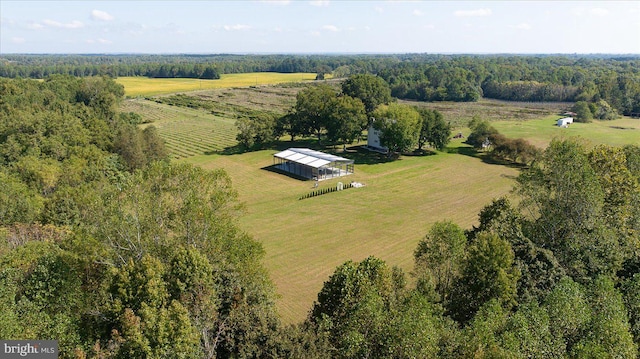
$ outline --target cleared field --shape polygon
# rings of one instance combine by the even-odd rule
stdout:
[[[603,143],[615,146],[621,146],[627,144],[640,144],[640,119],[634,119],[626,117],[611,121],[594,121],[590,123],[573,123],[567,128],[561,128],[556,125],[557,119],[562,116],[549,116],[544,118],[525,121],[497,121],[492,123],[495,128],[506,136],[513,138],[524,138],[536,146],[543,148],[554,138],[579,137],[583,138],[594,145]]]
[[[268,150],[223,156],[216,151],[235,144],[235,117],[246,110],[270,110],[284,113],[295,101],[295,95],[302,85],[275,85],[202,90],[188,94],[217,104],[214,111],[207,111],[164,105],[145,100],[129,100],[122,108],[127,111],[140,112],[144,119],[153,121],[175,158],[207,168],[223,168],[229,173],[242,201],[246,204],[247,212],[239,221],[240,226],[263,244],[266,251],[265,263],[281,297],[277,304],[284,321],[290,324],[304,319],[323,284],[336,267],[347,260],[359,261],[370,255],[374,255],[410,273],[415,247],[434,222],[448,219],[467,229],[476,223],[479,210],[494,198],[508,194],[518,173],[518,169],[484,162],[458,140],[454,140],[448,151],[425,157],[403,157],[397,161],[376,163],[369,154],[356,153],[354,147],[342,155],[356,158],[355,173],[341,180],[362,182],[366,186],[328,194],[300,201],[299,197],[313,190],[313,182],[297,180],[268,170],[275,150]],[[580,136],[593,142],[617,145],[640,142],[640,120],[624,119],[586,124],[574,124],[565,130],[554,125],[560,111],[567,108],[567,104],[536,104],[483,100],[476,103],[411,103],[440,110],[456,129],[468,136],[467,122],[475,115],[488,120],[501,132],[510,137],[522,137],[543,148],[553,137]],[[335,186],[339,179],[320,182],[320,188]]]
[[[219,155],[190,157],[186,161],[207,168],[223,168],[228,172],[248,211],[240,220],[240,226],[264,245],[266,252],[266,265],[281,297],[277,304],[285,322],[297,322],[304,319],[324,282],[337,266],[348,260],[360,261],[370,255],[376,256],[409,272],[413,263],[412,255],[419,241],[435,221],[449,219],[468,229],[475,222],[480,209],[494,198],[508,194],[517,173],[517,169],[485,163],[478,158],[461,154],[443,153],[434,156],[406,157],[392,162],[365,164],[356,160],[355,173],[340,180],[362,182],[365,186],[298,201],[300,196],[313,190],[313,181],[301,181],[263,169],[272,164],[273,151],[260,151],[238,155],[223,156]],[[335,186],[339,179],[320,182],[320,188]]]
[[[465,127],[470,119],[475,116],[491,121],[522,121],[533,120],[543,118],[550,116],[554,116],[571,108],[572,103],[552,102],[519,102],[488,99],[483,98],[476,102],[428,102],[400,101],[398,102],[437,110],[443,113],[445,119],[455,128]]]
[[[141,115],[144,121],[152,121],[151,125],[155,126],[158,130],[160,137],[164,139],[165,143],[171,154],[172,158],[177,159],[224,150],[227,147],[233,146],[237,143],[236,138],[237,131],[234,119],[212,115],[203,111],[160,104],[155,102],[141,99],[126,100],[121,109],[128,112],[135,112]],[[150,125],[146,124],[141,127]]]
[[[123,85],[125,89],[125,95],[128,97],[151,96],[210,89],[223,88],[244,87],[293,82],[297,82],[314,81],[317,74],[313,73],[270,73],[263,73],[223,74],[219,80],[208,80],[176,78],[169,79],[163,78],[131,77],[121,77],[116,79],[116,82]]]

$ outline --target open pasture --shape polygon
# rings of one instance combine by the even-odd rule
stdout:
[[[574,123],[565,128],[557,127],[556,122],[562,116],[550,116],[542,118],[525,121],[498,121],[491,123],[499,132],[510,138],[525,138],[531,143],[541,148],[545,148],[553,138],[581,137],[591,144],[606,144],[614,146],[622,146],[626,144],[640,144],[640,119],[634,119],[627,117],[610,121],[603,121],[595,120],[590,123]]]
[[[181,78],[158,78],[136,77],[120,77],[116,79],[116,82],[124,86],[126,97],[142,97],[210,89],[223,88],[244,87],[283,83],[313,81],[317,74],[313,73],[276,73],[267,72],[263,73],[222,74],[220,79],[214,80],[189,79]]]
[[[273,150],[230,155],[193,156],[185,160],[205,168],[223,168],[229,173],[242,201],[246,204],[247,213],[240,218],[241,227],[262,243],[266,251],[265,263],[281,297],[277,305],[285,322],[297,322],[304,319],[322,286],[337,266],[348,260],[360,261],[371,254],[385,260],[391,266],[399,266],[409,273],[413,264],[413,253],[418,243],[435,221],[449,219],[466,229],[476,222],[479,210],[493,199],[509,193],[518,170],[513,168],[485,163],[480,158],[454,153],[441,153],[431,156],[411,156],[388,162],[362,161],[367,155],[361,153],[356,156],[355,174],[340,178],[320,182],[319,188],[334,186],[340,181],[347,182],[354,181],[364,183],[364,187],[345,190],[303,200],[297,198],[313,190],[314,181],[301,181],[263,169],[272,164]],[[338,151],[339,155],[352,156],[351,148],[346,154]]]
[[[476,102],[430,102],[400,101],[398,102],[437,110],[443,114],[445,119],[451,124],[454,129],[458,129],[466,126],[469,120],[476,116],[483,120],[496,121],[525,121],[539,119],[544,117],[557,115],[571,108],[572,103],[558,102],[520,102],[489,99],[483,98]]]

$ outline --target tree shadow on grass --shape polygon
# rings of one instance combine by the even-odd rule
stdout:
[[[354,160],[354,164],[366,164],[368,165],[384,163],[395,161],[399,159],[399,156],[396,154],[391,154],[383,153],[370,150],[363,146],[357,145],[346,148],[346,150],[335,154],[348,159]]]
[[[479,151],[472,147],[468,147],[463,147],[446,148],[444,152],[455,154],[459,154],[480,159],[484,163],[494,165],[498,165],[518,169],[523,169],[527,167],[526,165],[498,158],[494,156],[489,152]]]
[[[264,150],[269,150],[282,151],[292,147],[297,148],[308,148],[326,152],[326,148],[315,139],[300,139],[302,140],[288,141],[275,141],[271,143],[256,145],[249,147],[239,144],[232,146],[225,147],[225,149],[205,152],[208,155],[212,154],[229,155],[234,155]]]
[[[436,152],[428,149],[416,149],[415,151],[403,153],[403,156],[412,156],[419,157],[432,156],[437,154]]]

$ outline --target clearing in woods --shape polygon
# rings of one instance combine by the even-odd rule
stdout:
[[[242,202],[246,203],[247,213],[240,217],[241,227],[263,244],[266,254],[265,263],[281,297],[277,303],[282,319],[288,323],[299,322],[305,318],[323,284],[338,266],[348,260],[359,261],[371,255],[381,258],[391,266],[399,266],[408,274],[413,266],[413,253],[419,241],[435,221],[449,219],[466,229],[476,222],[479,210],[494,198],[508,194],[517,173],[515,168],[485,163],[479,158],[455,153],[439,153],[433,156],[409,156],[390,162],[366,161],[365,156],[377,157],[376,154],[350,153],[356,148],[348,148],[347,152],[337,154],[356,157],[355,174],[340,178],[320,182],[319,189],[335,186],[341,180],[344,184],[353,181],[364,183],[364,187],[348,189],[302,200],[298,198],[314,190],[314,181],[301,181],[263,169],[272,164],[273,149],[234,155],[192,156],[185,161],[210,169],[223,167],[229,174]],[[452,143],[453,150],[461,143]]]
[[[235,145],[235,118],[250,111],[271,111],[282,114],[295,103],[295,93],[306,85],[300,84],[282,85],[210,90],[187,93],[192,97],[211,101],[215,108],[206,110],[171,106],[143,99],[127,100],[122,110],[137,112],[147,121],[153,121],[175,158],[207,168],[224,168],[229,174],[242,202],[246,203],[247,213],[239,219],[240,226],[264,245],[265,251],[265,265],[277,287],[279,312],[286,323],[299,322],[305,318],[322,286],[337,266],[348,260],[359,261],[372,254],[410,273],[413,263],[413,250],[434,222],[448,219],[467,229],[477,222],[477,213],[494,198],[509,194],[518,168],[494,164],[477,156],[459,139],[454,139],[447,150],[432,156],[403,156],[398,160],[389,162],[373,153],[358,152],[355,146],[337,154],[356,159],[355,174],[337,179],[320,182],[320,189],[336,185],[338,181],[363,183],[365,187],[349,189],[303,200],[297,198],[314,190],[312,181],[301,181],[269,171],[275,149],[235,154],[223,154],[223,149]],[[553,137],[580,136],[595,143],[623,144],[640,142],[640,120],[624,119],[587,124],[574,124],[564,130],[554,125],[559,111],[566,108],[565,104],[520,104],[482,99],[476,103],[431,103],[418,105],[439,109],[457,130],[468,136],[466,122],[475,115],[491,120],[496,128],[509,137],[522,137],[543,148]],[[280,143],[281,148],[296,146],[307,147],[308,143]]]

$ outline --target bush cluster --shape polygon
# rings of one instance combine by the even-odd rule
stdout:
[[[299,200],[301,200],[318,196],[325,194],[334,192],[338,191],[338,190],[337,186],[333,187],[330,187],[319,189],[304,195],[299,198]],[[348,183],[343,185],[343,190],[353,187],[351,183]]]

